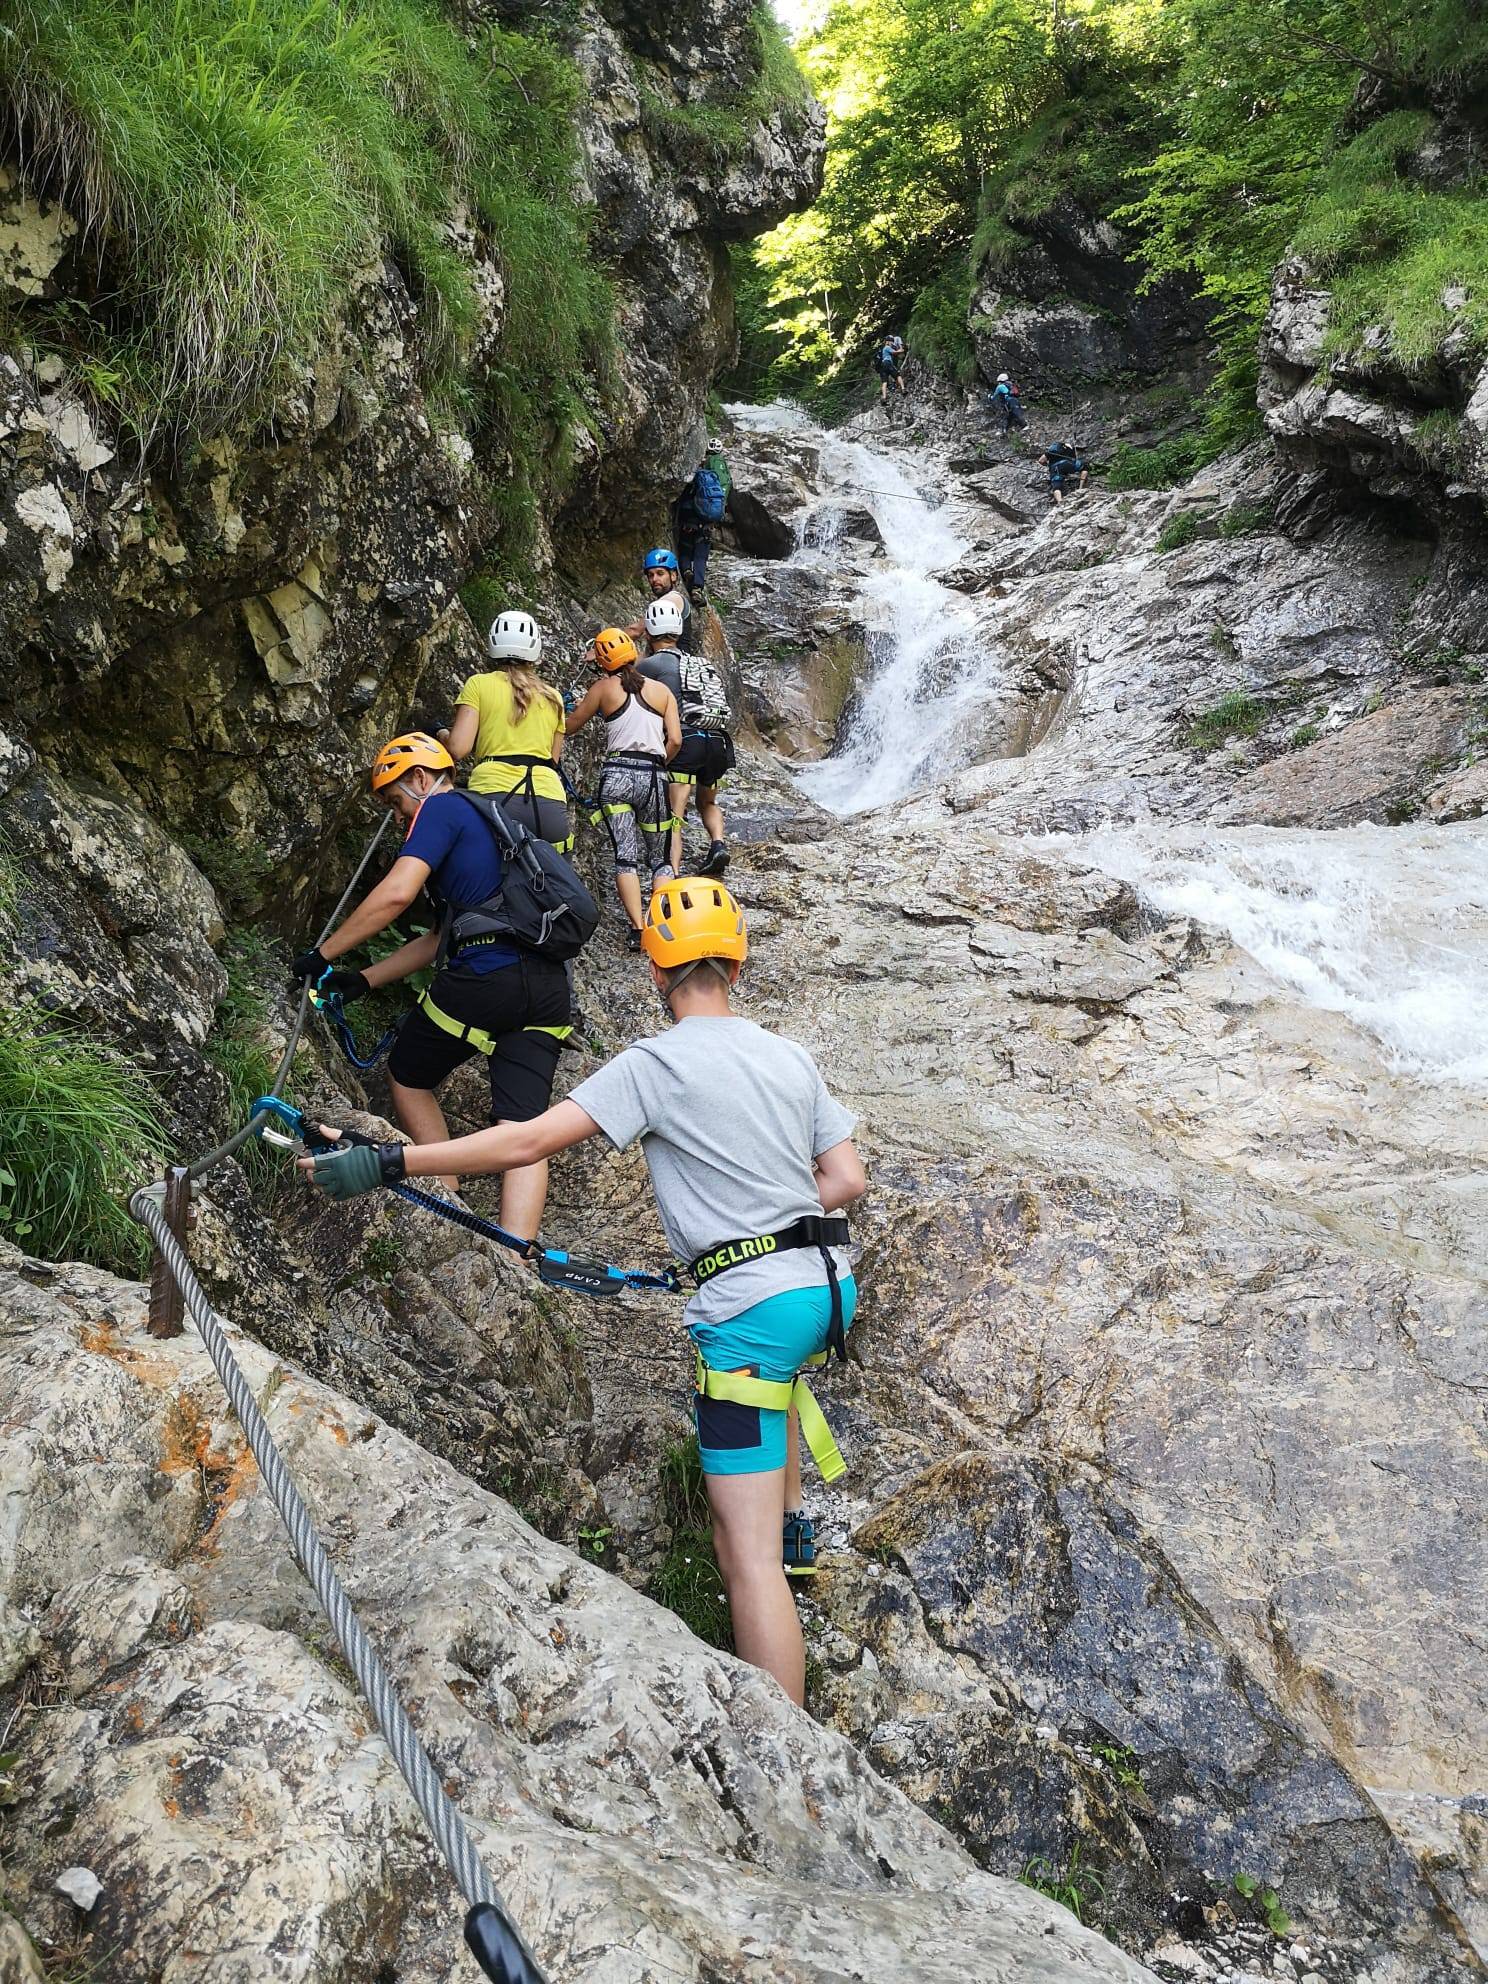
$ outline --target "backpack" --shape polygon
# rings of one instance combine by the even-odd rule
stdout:
[[[700,518],[707,523],[719,523],[724,517],[727,497],[723,484],[717,474],[708,466],[699,467],[693,479],[692,490],[692,502]]]
[[[506,865],[501,889],[483,902],[463,909],[447,904],[435,968],[441,967],[452,945],[455,950],[504,939],[557,963],[574,957],[597,929],[600,912],[589,890],[563,855],[502,812],[497,795],[459,791],[456,795],[474,808],[491,828]]]
[[[679,656],[680,689],[679,712],[683,725],[715,732],[726,731],[731,715],[726,687],[716,667],[705,655],[684,653]]]

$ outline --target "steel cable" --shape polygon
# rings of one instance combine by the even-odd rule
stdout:
[[[184,1249],[166,1223],[158,1187],[142,1187],[130,1199],[130,1212],[147,1228],[176,1281],[291,1540],[295,1555],[333,1628],[345,1656],[435,1840],[472,1912],[466,1924],[466,1939],[494,1984],[546,1984],[544,1975],[512,1921],[456,1807],[452,1804],[387,1672],[344,1591],[308,1509],[280,1453],[247,1380],[232,1351],[222,1321],[202,1290]]]

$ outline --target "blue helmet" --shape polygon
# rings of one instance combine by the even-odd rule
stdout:
[[[672,550],[657,548],[646,553],[643,563],[643,568],[648,573],[657,569],[665,569],[674,573],[680,570],[678,558]]]

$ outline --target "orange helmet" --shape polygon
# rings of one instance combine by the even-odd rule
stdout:
[[[668,969],[707,959],[743,961],[748,954],[748,938],[743,912],[728,888],[715,879],[693,877],[661,881],[654,889],[642,938],[643,951],[659,968]]]
[[[594,638],[595,664],[606,674],[617,673],[626,666],[638,662],[639,652],[633,639],[620,628],[611,627],[601,630]]]
[[[432,771],[452,770],[455,763],[445,746],[427,733],[415,732],[396,737],[383,746],[375,758],[370,774],[372,790],[377,792],[392,784],[412,770],[422,768]]]

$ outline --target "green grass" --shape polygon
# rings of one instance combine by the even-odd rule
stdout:
[[[464,37],[433,0],[18,0],[0,43],[0,100],[39,184],[64,199],[82,224],[94,280],[87,303],[64,316],[37,305],[32,328],[146,431],[200,436],[264,408],[312,364],[360,273],[389,255],[404,273],[419,307],[415,354],[430,390],[457,396],[479,316],[472,270],[447,236],[450,213],[466,208],[497,255],[506,286],[507,313],[497,368],[462,404],[502,465],[498,522],[523,512],[548,466],[544,455],[607,348],[610,294],[587,249],[586,217],[572,198],[579,71],[542,39],[483,24]]]
[[[1316,740],[1320,734],[1320,725],[1316,723],[1307,723],[1298,727],[1293,733],[1289,741],[1291,750],[1302,749]]]
[[[967,387],[977,379],[976,351],[967,326],[973,280],[965,264],[954,261],[933,282],[921,290],[913,306],[906,329],[908,348],[937,372]]]
[[[1081,1847],[1077,1842],[1064,1865],[1057,1865],[1044,1856],[1036,1856],[1028,1861],[1018,1877],[1019,1883],[1066,1907],[1083,1924],[1089,1920],[1092,1906],[1104,1896],[1105,1888],[1100,1878],[1082,1864]]]
[[[1269,527],[1272,520],[1270,508],[1263,504],[1237,504],[1224,511],[1218,521],[1218,531],[1221,538],[1231,539],[1255,533]]]
[[[1331,354],[1347,352],[1351,365],[1367,369],[1387,360],[1411,372],[1432,364],[1449,332],[1465,335],[1469,349],[1488,349],[1488,212],[1479,183],[1445,189],[1425,184],[1408,170],[1412,157],[1433,134],[1434,120],[1426,111],[1398,110],[1376,121],[1339,152],[1297,236],[1297,248],[1329,282],[1332,294],[1327,345]],[[1459,308],[1449,310],[1442,298],[1450,289],[1466,292]],[[1373,327],[1383,334],[1380,341],[1366,344],[1363,335]]]
[[[265,892],[265,886],[275,871],[275,863],[262,843],[250,838],[237,839],[202,835],[187,831],[178,836],[181,846],[208,880],[228,913],[242,913],[259,907]]]
[[[153,1177],[166,1138],[150,1079],[103,1043],[78,1030],[67,1029],[35,1008],[23,1007],[0,1016],[0,1231],[30,1252],[51,1259],[82,1259],[123,1274],[138,1274],[148,1264],[150,1250],[143,1232],[124,1207],[128,1192]]]
[[[205,1057],[224,1075],[230,1088],[229,1126],[235,1128],[247,1119],[251,1103],[270,1088],[278,1063],[267,1039],[268,1001],[264,981],[283,965],[269,941],[257,929],[243,928],[229,932],[222,959],[228,975],[228,986],[203,1049]],[[255,1138],[240,1152],[240,1159],[255,1185],[280,1175],[282,1169]]]
[[[756,125],[780,114],[790,130],[803,130],[810,101],[810,88],[768,3],[753,7],[756,65],[753,81],[744,90],[717,99],[692,101],[666,95],[643,77],[636,79],[643,129],[688,157],[723,164],[742,155]]]
[[[1197,513],[1187,509],[1168,519],[1161,528],[1156,539],[1156,550],[1162,553],[1183,547],[1196,541],[1202,534],[1201,521]]]
[[[711,1536],[711,1522],[695,1436],[666,1450],[660,1469],[660,1514],[673,1528],[672,1543],[648,1586],[650,1596],[676,1613],[698,1639],[727,1652],[734,1648],[731,1620]]]
[[[1250,737],[1258,731],[1267,713],[1265,703],[1241,691],[1233,691],[1195,719],[1186,733],[1184,741],[1190,749],[1211,750],[1231,737]]]

